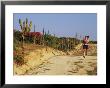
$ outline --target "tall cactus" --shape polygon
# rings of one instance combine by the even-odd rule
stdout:
[[[43,47],[44,45],[44,32],[45,32],[43,27],[43,31],[41,32],[43,32],[42,41]]]
[[[75,39],[75,45],[77,45],[77,40],[78,34],[76,32]]]
[[[34,45],[36,42],[36,35],[34,35]],[[34,27],[34,34],[36,32],[35,28],[35,24]]]
[[[25,35],[28,31],[29,33],[32,28],[32,22],[31,20],[29,24],[28,21],[28,19],[26,17],[26,21],[23,21],[23,24],[20,18],[19,20],[19,24],[21,28],[22,38],[22,46],[24,49],[24,41]]]
[[[48,36],[49,34],[49,29],[48,31]]]

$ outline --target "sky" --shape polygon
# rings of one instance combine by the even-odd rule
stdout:
[[[43,28],[44,28],[45,31],[48,32],[48,29],[50,34],[54,34],[59,37],[75,37],[76,33],[77,33],[79,39],[81,35],[81,40],[85,35],[89,35],[90,36],[90,40],[95,40],[96,42],[97,38],[97,14],[95,13],[14,13],[13,17],[14,23],[14,29],[19,30],[21,30],[19,24],[19,19],[22,19],[20,20],[25,21],[27,17],[29,22],[32,21],[33,27],[32,25],[32,30],[30,31],[34,31],[34,26],[35,24],[35,28],[36,32],[42,32]]]

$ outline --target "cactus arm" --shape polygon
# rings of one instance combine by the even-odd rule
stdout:
[[[23,27],[21,19],[19,19],[19,23],[21,28],[21,31]]]

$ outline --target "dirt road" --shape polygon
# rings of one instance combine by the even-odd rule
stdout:
[[[36,67],[35,67],[32,69],[26,72],[25,75],[96,75],[97,73],[97,62],[96,58],[98,57],[94,56],[88,56],[85,58],[84,58],[81,56],[55,56],[51,58],[47,60],[46,60],[40,65]]]

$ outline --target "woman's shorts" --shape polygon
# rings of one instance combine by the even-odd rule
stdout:
[[[88,45],[83,45],[83,49],[88,49]]]

